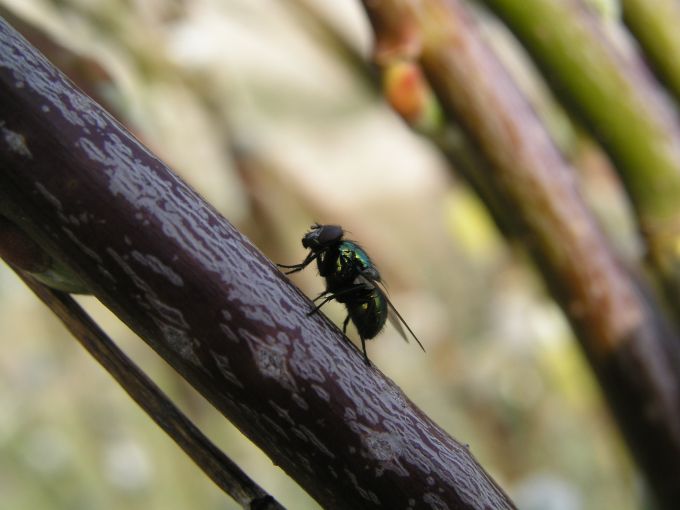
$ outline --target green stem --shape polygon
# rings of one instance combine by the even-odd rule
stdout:
[[[680,46],[680,3],[675,0],[621,0],[624,20],[653,64],[658,74],[675,96],[676,100],[680,98]]]
[[[615,163],[634,206],[641,231],[647,240],[650,259],[666,289],[678,317],[680,315],[680,224],[680,123],[675,113],[675,107],[646,70],[644,65],[633,52],[623,54],[615,48],[603,33],[601,25],[578,0],[486,0],[486,4],[501,16],[526,47],[556,91],[572,108],[603,146]],[[648,16],[636,19],[641,24],[653,14],[656,23],[660,23],[663,11],[655,12],[649,1],[626,1],[627,19],[632,19],[636,13],[644,13]],[[667,33],[676,29],[677,23],[660,30],[654,53],[668,52],[666,58],[677,65],[676,53],[670,53],[669,46],[663,46]],[[651,24],[645,31],[646,47],[657,35]],[[665,2],[651,2],[658,6]]]

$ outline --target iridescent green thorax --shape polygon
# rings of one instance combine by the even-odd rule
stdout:
[[[342,271],[349,267],[354,267],[359,273],[368,270],[372,271],[377,275],[377,270],[369,257],[361,247],[352,241],[342,241],[338,247],[338,257],[336,261],[338,271]]]

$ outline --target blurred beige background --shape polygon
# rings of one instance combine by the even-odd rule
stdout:
[[[404,343],[390,327],[367,347],[372,360],[424,410],[461,442],[465,443],[523,510],[639,509],[640,485],[598,391],[564,320],[519,252],[511,251],[498,236],[481,206],[427,142],[411,132],[381,99],[371,68],[361,61],[370,55],[371,36],[359,4],[353,0],[49,0],[0,0],[1,6],[73,53],[69,62],[81,65],[110,110],[276,262],[295,263],[305,256],[299,240],[312,221],[342,224],[371,254],[389,285],[392,299],[428,350]],[[0,509],[237,509],[139,409],[30,294],[4,264],[0,265]],[[319,506],[207,404],[135,336],[90,297],[80,299],[119,343],[176,401],[211,438],[289,509],[313,509]],[[583,188],[598,199],[598,212],[623,249],[630,249],[627,221],[596,154],[588,152],[498,25],[480,15],[492,43],[499,47],[559,139],[584,164],[594,168]],[[292,278],[310,296],[321,290],[323,283],[312,268]],[[339,325],[345,313],[334,303],[325,312]]]

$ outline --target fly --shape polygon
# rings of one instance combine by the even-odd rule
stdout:
[[[293,265],[277,265],[288,270],[286,275],[300,271],[316,260],[319,273],[326,281],[326,289],[314,301],[322,301],[308,313],[311,315],[318,312],[322,306],[333,299],[345,305],[348,314],[343,323],[343,335],[351,319],[359,334],[365,362],[370,364],[367,354],[365,342],[377,336],[389,319],[403,338],[408,342],[408,338],[402,327],[402,323],[424,352],[424,347],[388,298],[378,270],[366,253],[356,242],[344,239],[344,231],[340,226],[314,224],[302,239],[302,246],[310,251],[301,263]]]

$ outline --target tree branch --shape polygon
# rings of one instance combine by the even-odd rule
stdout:
[[[0,25],[0,203],[11,203],[15,220],[49,255],[72,269],[101,301],[134,330],[275,462],[326,508],[397,508],[412,500],[415,507],[444,506],[454,509],[510,509],[513,504],[468,451],[416,408],[397,386],[373,367],[367,368],[336,327],[322,315],[306,316],[312,305],[249,241],[97,105],[81,93],[4,22]]]

